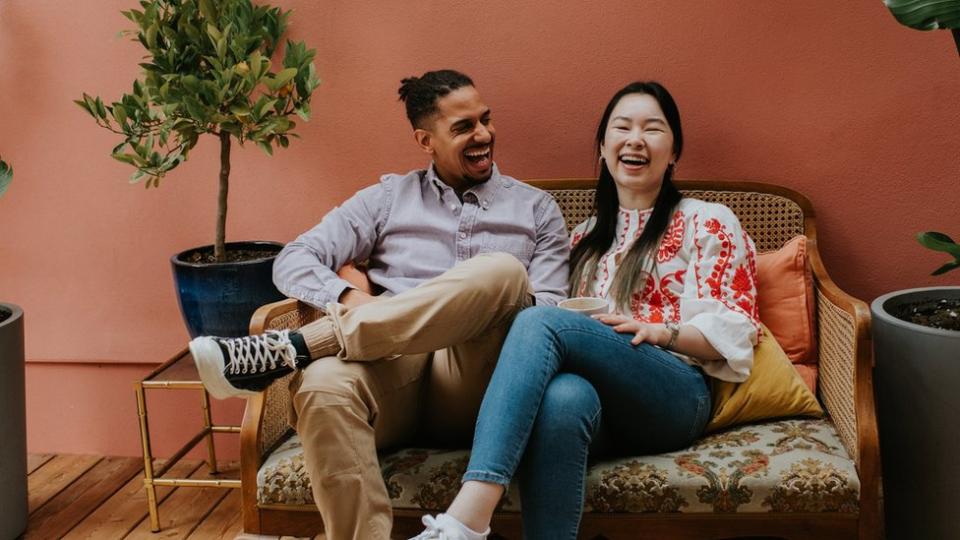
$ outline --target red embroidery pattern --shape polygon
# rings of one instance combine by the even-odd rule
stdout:
[[[753,285],[750,291],[751,294],[749,302],[740,301],[738,304],[747,314],[758,331],[760,330],[759,323],[759,309],[756,296],[757,286],[757,278],[756,259],[754,247],[747,234],[746,231],[742,231],[742,239],[746,250],[747,266],[747,270],[749,273],[749,277]]]
[[[679,321],[679,309],[680,297],[671,290],[671,284],[676,283],[682,291],[683,280],[686,270],[681,269],[665,276],[657,283],[653,275],[648,275],[643,290],[632,295],[630,309],[634,319],[646,322],[663,322],[667,320]]]
[[[649,317],[645,312],[652,312],[651,306],[652,302],[645,300],[654,294],[656,285],[655,280],[652,275],[648,274],[642,291],[638,293],[636,291],[631,297],[631,312],[634,319],[643,322],[662,322],[662,308],[659,314],[651,313]],[[659,318],[653,321],[654,316]]]
[[[684,215],[681,211],[677,211],[674,216],[670,225],[665,233],[658,250],[657,257],[657,262],[662,263],[671,259],[678,253],[682,246],[685,227]]]
[[[571,240],[571,247],[575,247],[581,240],[585,235],[585,233],[581,231],[582,232],[575,232]]]
[[[675,321],[680,321],[680,297],[671,291],[670,284],[675,281],[678,285],[678,289],[682,291],[684,279],[686,272],[686,268],[679,270],[664,277],[660,283],[660,288],[671,308],[671,313],[670,320]]]
[[[710,297],[719,300],[723,301],[722,288],[727,275],[730,269],[733,250],[737,247],[732,242],[724,226],[715,218],[711,218],[705,224],[705,228],[708,233],[714,235],[720,243],[720,250],[716,261],[706,282],[710,289]]]
[[[704,229],[710,234],[714,235],[720,243],[720,247],[717,259],[710,273],[705,282],[709,289],[709,296],[719,301],[732,310],[742,312],[749,317],[756,327],[758,319],[758,309],[756,301],[756,275],[755,258],[748,238],[745,232],[742,233],[746,261],[733,270],[732,280],[728,279],[732,266],[731,261],[737,248],[727,231],[726,227],[713,217],[704,224]],[[722,294],[725,284],[732,293],[732,297]],[[698,255],[698,260],[702,257],[701,246],[697,243]],[[696,271],[699,275],[699,265]]]

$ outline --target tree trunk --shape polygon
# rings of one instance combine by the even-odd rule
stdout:
[[[216,238],[214,246],[214,255],[217,261],[221,262],[225,261],[225,236],[228,192],[229,186],[230,164],[231,134],[225,131],[220,131],[221,153],[221,165],[219,181],[219,185]]]

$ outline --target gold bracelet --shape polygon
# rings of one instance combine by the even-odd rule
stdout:
[[[670,331],[671,334],[668,343],[662,348],[667,349],[672,349],[676,342],[678,338],[680,330],[680,326],[674,322],[671,321],[664,323],[666,328]]]

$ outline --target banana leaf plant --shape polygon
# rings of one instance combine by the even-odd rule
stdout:
[[[280,66],[275,69],[271,59],[281,43],[290,13],[275,7],[254,4],[251,0],[140,0],[140,8],[120,12],[137,27],[124,33],[146,48],[145,61],[139,64],[143,75],[132,83],[132,91],[111,104],[85,93],[76,103],[91,115],[100,126],[121,136],[123,141],[112,150],[112,158],[135,167],[130,183],[145,181],[146,188],[158,187],[163,176],[186,160],[202,134],[216,136],[220,144],[219,192],[214,255],[217,261],[225,261],[225,236],[230,169],[231,140],[251,141],[272,156],[274,147],[286,148],[294,134],[294,116],[309,120],[311,94],[319,84],[313,60],[316,53],[302,42],[287,41]]]
[[[951,29],[958,51],[960,55],[960,0],[884,0],[886,5],[897,20],[904,25],[918,30]],[[946,263],[933,271],[931,275],[939,275],[954,269],[960,268],[960,246],[946,234],[933,231],[917,233],[916,238],[920,244],[932,250],[944,252],[954,257],[954,261]]]
[[[952,32],[958,51],[960,55],[960,0],[884,0],[885,5],[900,23],[911,28],[922,30],[948,29]]]
[[[7,163],[0,159],[0,197],[4,194],[8,188],[12,180],[13,174],[13,169]]]

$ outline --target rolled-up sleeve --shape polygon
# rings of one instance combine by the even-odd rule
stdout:
[[[537,229],[535,250],[528,269],[529,279],[538,305],[555,305],[567,297],[568,283],[568,263],[570,247],[564,219],[558,205],[550,196],[544,195],[537,213],[536,225]]]
[[[316,307],[323,308],[328,302],[336,302],[345,289],[350,287],[349,283],[337,276],[336,271],[349,262],[366,260],[374,247],[378,233],[382,228],[389,205],[387,199],[388,194],[382,183],[364,189],[327,214],[320,223],[285,246],[274,263],[273,272],[274,283],[281,292]]]
[[[710,205],[709,210],[701,213],[695,218],[694,255],[690,261],[687,275],[693,278],[686,281],[685,288],[694,288],[693,292],[686,290],[680,301],[680,316],[682,323],[697,328],[725,361],[705,362],[701,364],[706,373],[718,379],[733,382],[741,382],[749,376],[753,363],[753,350],[758,338],[759,322],[756,299],[756,277],[755,252],[752,243],[730,210],[720,205]]]

